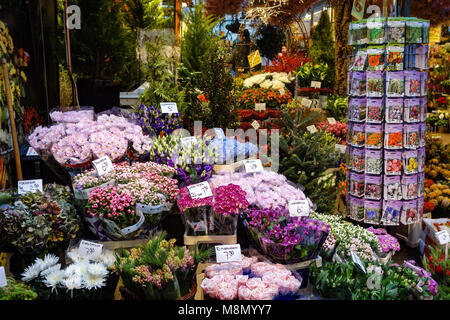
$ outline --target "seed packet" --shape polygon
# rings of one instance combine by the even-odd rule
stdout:
[[[355,27],[356,23],[355,22],[351,22],[349,25],[348,32],[348,45],[352,46],[357,44],[356,38],[356,34]]]
[[[424,172],[425,168],[426,154],[425,147],[422,147],[417,149],[418,165],[418,172],[420,173]]]
[[[386,41],[386,36],[385,29],[386,25],[385,22],[385,18],[370,18],[368,19],[367,20],[367,43],[370,44],[384,44]]]
[[[353,128],[352,129],[352,137],[351,144],[352,146],[363,147],[365,144],[365,124],[354,124]]]
[[[418,178],[418,195],[419,197],[423,196],[424,192],[425,177],[425,173],[424,172],[417,174]]]
[[[376,200],[381,200],[382,196],[382,176],[380,175],[365,175],[365,199]]]
[[[364,221],[365,223],[374,224],[378,224],[380,220],[381,217],[382,203],[381,201],[369,200],[365,200],[364,203],[364,208],[365,216]]]
[[[365,140],[365,144],[366,148],[371,149],[381,149],[383,146],[383,139],[382,130],[383,126],[381,125],[374,124],[370,125],[366,125],[365,129],[366,135]]]
[[[424,202],[424,198],[422,197],[421,197],[417,199],[417,206],[418,216],[418,220],[416,221],[422,221],[423,217]]]
[[[383,99],[379,98],[368,98],[366,104],[366,110],[367,108],[366,115],[367,113],[366,122],[369,123],[382,123],[383,121]]]
[[[427,95],[428,81],[428,73],[426,72],[420,72],[420,76],[421,86],[420,94],[421,96],[425,96]]]
[[[400,151],[391,151],[385,150],[384,153],[384,164],[385,175],[401,175],[402,171],[402,152]]]
[[[350,114],[348,119],[355,122],[364,122],[366,118],[366,98],[350,98],[348,110],[349,110]]]
[[[421,100],[418,98],[414,99],[408,98],[409,99],[404,99],[404,121],[410,123],[417,123],[421,121],[421,113],[420,115],[421,109]]]
[[[391,45],[386,47],[386,70],[395,71],[400,71],[404,70],[404,56],[405,58],[404,50],[404,46],[398,45]]]
[[[365,175],[363,174],[359,174],[351,171],[350,176],[350,189],[349,193],[354,196],[359,197],[359,198],[364,196],[364,179]]]
[[[366,20],[361,20],[359,21],[350,23],[349,28],[349,45],[363,45],[367,43],[367,29]]]
[[[368,63],[367,70],[374,71],[383,71],[385,67],[385,47],[383,46],[373,46],[375,47],[371,47],[367,48],[367,59]]]
[[[405,81],[405,95],[409,97],[419,97],[421,94],[421,77],[420,72],[414,71],[405,71],[404,74],[405,78],[404,83]]]
[[[405,58],[405,69],[415,69],[424,70],[428,69],[428,49],[429,51],[428,45],[416,44],[406,45]]]
[[[364,173],[365,167],[365,149],[363,148],[352,148],[352,164],[351,169],[354,171]]]
[[[425,97],[421,97],[423,98],[419,98],[421,108],[420,109],[420,122],[424,122],[426,121],[427,113],[427,98]]]
[[[364,97],[366,94],[366,73],[364,72],[352,72],[351,74],[350,72],[349,83],[349,95],[352,96],[357,96]]]
[[[367,50],[364,48],[359,48],[355,53],[353,61],[351,62],[349,70],[352,71],[364,71],[365,69],[367,58]]]
[[[403,123],[403,99],[401,98],[386,98],[385,103],[385,115],[386,123]]]
[[[418,196],[418,182],[417,175],[403,175],[402,178],[402,195],[404,200],[416,199]]]
[[[367,97],[376,97],[380,98],[383,97],[384,93],[384,73],[381,71],[367,71],[366,74],[366,78],[367,90],[366,88]]]
[[[404,127],[404,147],[408,149],[415,149],[419,148],[420,130],[420,125],[418,124],[405,124]]]
[[[386,72],[386,95],[389,97],[403,97],[405,92],[405,80],[404,73],[401,71],[397,71],[395,72]]]
[[[383,170],[382,150],[366,150],[365,153],[365,173],[368,174],[381,174]]]
[[[418,221],[417,202],[417,200],[410,200],[408,201],[404,201],[402,206],[401,223],[406,225],[414,223]]]
[[[349,215],[351,219],[358,221],[363,221],[364,219],[364,200],[350,196],[350,213]]]
[[[430,25],[430,21],[428,20],[421,19],[422,27],[422,43],[428,44],[429,42],[429,35]]]
[[[403,18],[397,18],[389,17],[387,21],[387,34],[388,42],[391,43],[404,43],[405,41],[405,34],[406,28],[405,19]]]
[[[419,124],[419,147],[425,147],[426,141],[426,135],[427,129],[426,124],[427,123],[423,122]]]
[[[418,43],[418,44],[422,43],[422,35],[423,31],[422,28],[422,23],[416,18],[405,18],[406,20],[406,35],[405,37],[406,43]]]
[[[418,172],[418,157],[417,150],[408,150],[403,152],[403,163],[404,173],[407,175],[413,174],[417,174]]]
[[[385,141],[384,145],[386,149],[402,149],[403,147],[403,125],[399,124],[386,124],[385,127]]]
[[[402,200],[402,190],[401,177],[399,176],[386,176],[385,174],[384,179],[384,199],[387,200]]]
[[[349,152],[349,145],[351,145],[351,143],[353,135],[353,127],[354,123],[350,122],[347,123],[346,141],[351,142],[347,144],[347,148]],[[349,111],[347,112],[350,112],[350,108],[348,108]],[[351,162],[346,162],[349,163]]]
[[[400,218],[402,207],[402,201],[388,200],[390,201],[384,201],[383,204],[383,214],[381,220],[382,225],[387,225],[391,226],[395,225],[399,225]]]

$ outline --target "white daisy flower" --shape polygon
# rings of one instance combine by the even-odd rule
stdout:
[[[88,273],[92,275],[102,276],[106,276],[108,273],[108,271],[105,266],[101,263],[93,263],[88,265]]]
[[[100,275],[96,275],[89,273],[83,277],[83,284],[85,288],[89,290],[94,289],[100,288],[104,286],[105,284],[105,279],[104,277]]]

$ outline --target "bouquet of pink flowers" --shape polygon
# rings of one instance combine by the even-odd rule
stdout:
[[[320,131],[325,130],[330,133],[338,139],[340,144],[346,144],[347,125],[346,123],[342,123],[338,121],[337,120],[335,124],[330,124],[327,119],[326,121],[315,123],[316,128]]]

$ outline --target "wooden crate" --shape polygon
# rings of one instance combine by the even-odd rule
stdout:
[[[98,243],[103,245],[103,249],[104,248],[108,250],[113,250],[123,248],[127,249],[130,248],[136,247],[141,245],[145,245],[149,240],[149,238],[144,238],[142,239],[125,240],[121,241],[106,241],[98,242]]]
[[[218,173],[216,172],[224,171],[233,173],[244,167],[244,160],[242,160],[230,164],[226,164],[218,165],[220,164],[215,164],[213,168],[214,172]],[[245,159],[246,160],[252,159],[256,159],[256,156],[253,155]]]

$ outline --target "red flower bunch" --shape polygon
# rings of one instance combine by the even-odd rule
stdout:
[[[43,124],[43,120],[42,118],[34,107],[30,106],[24,108],[24,112],[23,116],[24,120],[24,124],[25,134],[29,134],[38,126]]]
[[[447,105],[447,99],[444,97],[442,96],[438,98],[437,101],[441,107],[443,107]]]
[[[424,201],[423,211],[424,210],[426,212],[430,212],[434,210],[435,206],[429,201]]]
[[[340,140],[339,143],[344,144],[345,144],[346,135],[347,131],[347,125],[346,123],[342,123],[338,121],[334,124],[330,124],[328,121],[324,121],[316,124],[316,128],[320,131],[325,130]]]
[[[425,187],[428,188],[432,185],[436,183],[431,179],[425,179],[424,184]]]
[[[434,275],[438,277],[444,277],[446,280],[450,274],[450,270],[449,269],[450,265],[450,261],[446,260],[445,257],[444,250],[438,246],[428,246],[423,259],[423,263],[425,268]]]
[[[207,96],[203,94],[199,94],[197,97],[201,102],[205,103],[209,101],[210,100],[206,97]]]
[[[308,62],[312,62],[312,59],[305,57],[302,53],[297,50],[289,49],[291,50],[283,50],[283,52],[278,53],[277,57],[272,60],[272,65],[267,66],[267,72],[284,72],[289,73],[295,70],[303,65]]]

